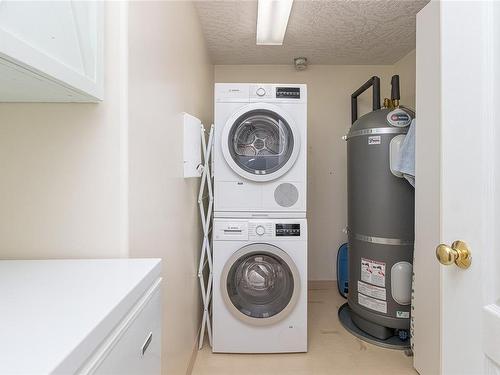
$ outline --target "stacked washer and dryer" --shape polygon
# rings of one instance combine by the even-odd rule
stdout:
[[[307,223],[306,219],[307,147],[307,94],[305,85],[273,84],[222,84],[215,84],[214,202],[213,257],[213,352],[254,353],[304,352],[307,348]]]

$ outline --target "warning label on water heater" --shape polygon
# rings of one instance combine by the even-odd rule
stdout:
[[[386,300],[386,290],[387,289],[368,284],[358,280],[358,292],[368,296],[382,300]]]
[[[387,314],[387,302],[366,296],[360,293],[358,293],[358,302],[360,305],[372,310],[374,310],[383,313]]]
[[[361,281],[385,288],[385,279],[386,263],[372,260],[365,258],[361,258]]]

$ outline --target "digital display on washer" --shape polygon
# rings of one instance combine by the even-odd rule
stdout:
[[[300,236],[300,224],[276,224],[276,236]]]
[[[298,87],[277,87],[276,90],[276,98],[283,98],[300,99],[300,88]]]

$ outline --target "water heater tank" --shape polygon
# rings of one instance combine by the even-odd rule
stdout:
[[[348,204],[349,280],[348,304],[352,311],[352,320],[356,326],[370,335],[383,340],[395,335],[400,330],[409,330],[410,322],[410,313],[414,231],[414,189],[407,181],[391,169],[391,152],[397,152],[398,144],[407,132],[414,115],[411,111],[399,108],[399,87],[396,92],[393,86],[393,99],[390,108],[380,108],[379,77],[373,77],[353,95],[352,107],[353,123],[347,136]],[[357,119],[357,96],[373,85],[373,111]],[[393,78],[393,84],[399,85],[399,79]]]

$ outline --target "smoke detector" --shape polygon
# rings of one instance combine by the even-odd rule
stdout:
[[[302,71],[306,69],[308,64],[307,59],[306,57],[296,57],[298,58],[294,58],[294,62],[295,68],[297,71]]]

